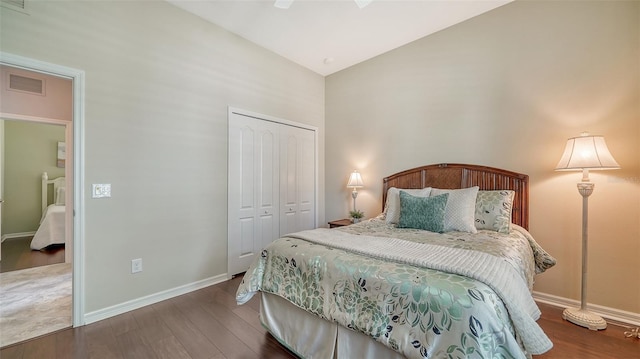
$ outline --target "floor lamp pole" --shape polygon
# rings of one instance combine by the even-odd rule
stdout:
[[[590,182],[582,182],[577,184],[577,188],[583,198],[582,221],[582,267],[581,290],[581,304],[580,308],[566,308],[563,313],[563,318],[573,323],[587,328],[591,330],[596,330],[605,329],[607,325],[605,320],[596,314],[589,312],[586,308],[587,304],[586,297],[587,287],[588,233],[588,198],[593,192],[594,188],[594,184]]]

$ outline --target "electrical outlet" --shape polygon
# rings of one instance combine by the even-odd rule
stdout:
[[[143,270],[142,263],[142,259],[140,258],[136,259],[133,259],[131,262],[131,272],[132,274],[140,272]]]

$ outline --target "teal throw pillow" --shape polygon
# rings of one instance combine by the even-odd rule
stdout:
[[[410,228],[421,229],[433,232],[444,233],[444,226],[445,210],[449,194],[447,193],[430,197],[419,197],[413,196],[403,191],[400,191],[400,216],[397,228]]]

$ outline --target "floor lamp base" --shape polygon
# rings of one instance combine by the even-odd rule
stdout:
[[[578,308],[568,308],[563,311],[562,317],[566,320],[580,326],[585,327],[591,330],[601,330],[606,328],[607,324],[605,320],[599,316],[586,310]]]

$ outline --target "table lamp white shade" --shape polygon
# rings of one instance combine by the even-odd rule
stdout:
[[[348,188],[362,188],[364,185],[361,175],[361,174],[354,170],[351,174],[347,185]]]
[[[607,323],[601,317],[588,310],[586,296],[587,291],[588,227],[588,197],[593,193],[594,185],[589,179],[588,170],[620,169],[620,167],[609,151],[603,136],[593,136],[585,132],[579,137],[569,138],[566,145],[565,150],[555,170],[583,170],[583,176],[582,181],[576,185],[583,198],[582,221],[582,267],[581,290],[581,303],[580,308],[568,308],[563,311],[563,318],[575,324],[594,330],[606,329]]]
[[[358,194],[357,191],[358,188],[362,188],[364,185],[361,175],[355,169],[350,175],[349,180],[347,186],[349,188],[353,188],[352,194],[353,202],[353,211],[356,211],[356,198]]]

